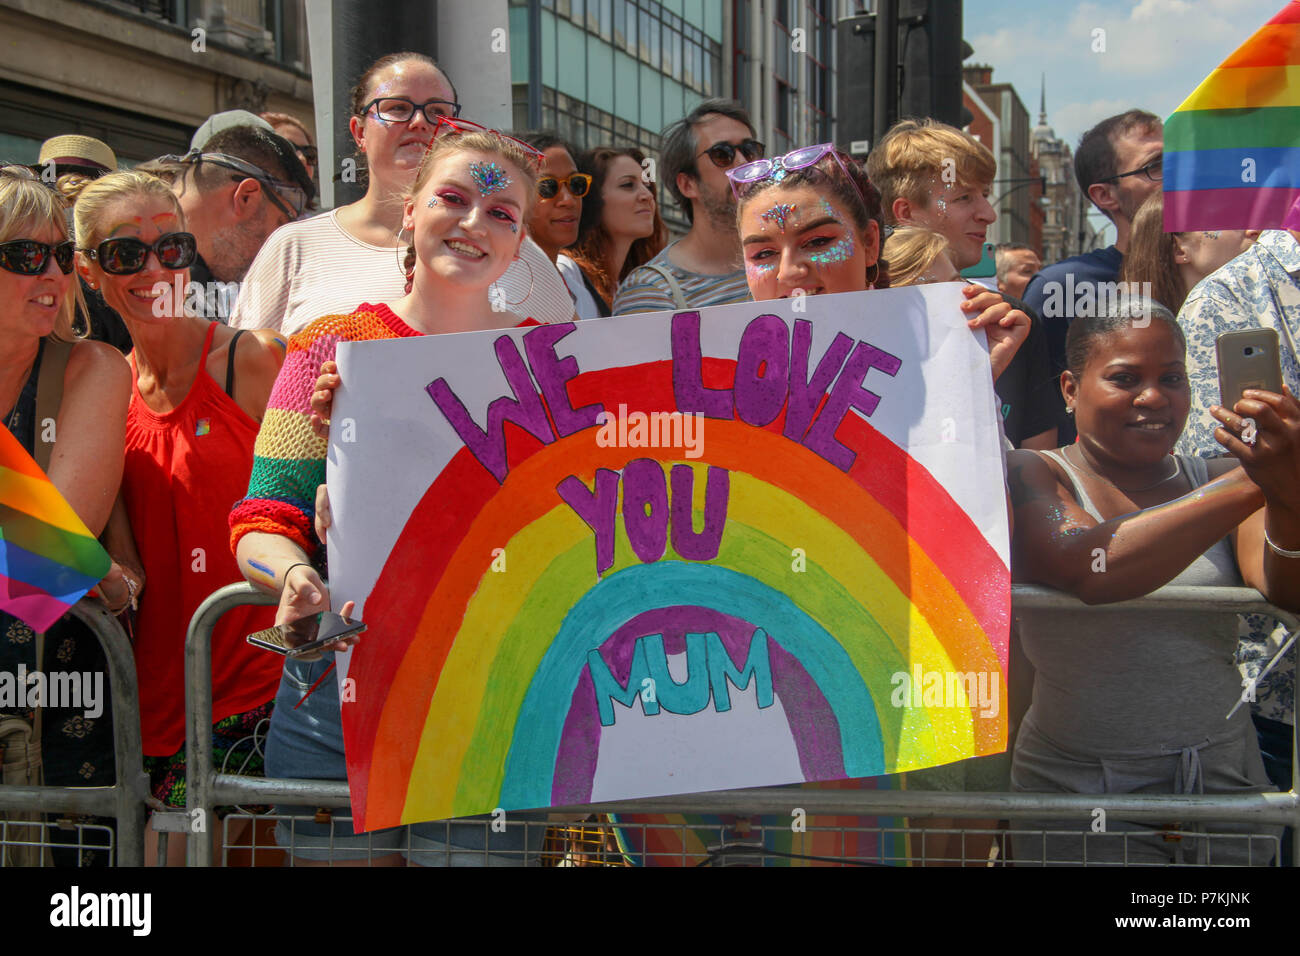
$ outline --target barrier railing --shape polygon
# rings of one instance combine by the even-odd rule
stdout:
[[[74,606],[69,613],[88,627],[103,647],[108,665],[114,735],[115,785],[110,787],[30,786],[0,785],[0,810],[30,813],[66,813],[116,818],[116,838],[112,861],[119,866],[143,865],[146,804],[149,788],[143,765],[137,678],[131,644],[115,617],[98,601],[86,598]],[[32,841],[21,838],[21,831],[37,827],[37,846],[64,849],[75,845],[46,843],[45,834],[58,823],[7,824],[0,845],[33,846]]]
[[[1007,820],[1032,819],[1089,821],[1102,799],[1107,814],[1116,819],[1156,824],[1213,822],[1300,827],[1296,735],[1292,735],[1292,790],[1278,793],[1199,795],[1153,794],[1081,794],[857,790],[778,787],[672,796],[550,809],[554,816],[578,817],[589,814],[622,814],[667,815],[696,814],[789,816],[794,807],[809,815]],[[188,812],[211,820],[215,806],[276,803],[324,808],[346,807],[351,800],[344,781],[254,778],[216,772],[213,761],[210,638],[217,619],[237,605],[272,605],[278,600],[242,583],[216,590],[200,607],[192,620],[186,642]],[[1167,609],[1270,614],[1294,630],[1298,625],[1296,616],[1271,606],[1252,588],[1165,587],[1140,599],[1091,607],[1068,595],[1050,589],[1016,585],[1012,590],[1014,610],[1086,609],[1100,616],[1115,613],[1157,613]],[[190,840],[188,859],[191,866],[212,866],[215,852],[211,839]],[[1291,862],[1300,866],[1300,841],[1296,841]],[[1239,833],[1224,839],[1244,839]]]

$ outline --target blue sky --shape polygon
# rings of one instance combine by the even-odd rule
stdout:
[[[1038,122],[1041,76],[1046,75],[1048,121],[1057,134],[1075,147],[1081,134],[1101,119],[1137,106],[1167,118],[1210,72],[1285,5],[1285,0],[1106,0],[1075,3],[1064,0],[964,0],[963,35],[976,51],[967,62],[992,64],[994,82],[1012,82],[1030,114],[1031,127]],[[1110,228],[1104,241],[1114,241],[1113,229],[1099,213],[1090,217],[1095,226]]]
[[[991,63],[995,82],[1013,82],[1036,124],[1039,110],[1040,75],[1046,73],[1048,118],[1056,132],[1075,146],[1081,134],[1098,120],[1136,106],[1167,118],[1208,73],[1285,5],[1285,0],[1110,0],[1076,3],[1061,0],[965,0],[963,33],[976,52],[966,63]],[[1104,30],[1105,52],[1093,52],[1094,30]]]

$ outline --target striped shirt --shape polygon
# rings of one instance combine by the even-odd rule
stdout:
[[[617,290],[612,309],[614,315],[674,310],[678,307],[667,279],[650,266],[666,267],[676,280],[689,307],[694,308],[751,301],[744,269],[721,275],[704,274],[686,271],[672,262],[668,252],[677,244],[673,242],[648,262],[629,273]]]

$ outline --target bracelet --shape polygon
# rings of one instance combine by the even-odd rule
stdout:
[[[303,561],[299,561],[286,568],[285,573],[285,584],[289,584],[289,572],[293,570],[296,567],[311,567],[314,572],[316,569],[311,563]],[[1300,559],[1300,553],[1295,556]]]
[[[1269,536],[1265,526],[1264,533],[1266,544],[1273,552],[1281,557],[1291,559],[1300,559],[1300,550],[1287,550],[1280,547],[1273,542]]]

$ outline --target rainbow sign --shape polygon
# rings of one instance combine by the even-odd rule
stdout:
[[[1227,229],[1300,228],[1300,210],[1292,211],[1300,196],[1300,2],[1293,0],[1213,71],[1167,120],[1164,129],[1164,225],[1167,232]]]
[[[368,634],[339,665],[343,721],[354,813],[366,829],[487,812],[890,773],[1003,751],[1006,744],[1005,692],[1009,599],[1005,497],[993,393],[983,339],[965,328],[959,285],[945,285],[712,308],[708,310],[343,346],[329,476],[334,517],[329,543],[334,600],[356,599]]]
[[[6,428],[0,428],[0,608],[40,632],[48,629],[107,574],[111,565],[110,557],[29,454]]]

